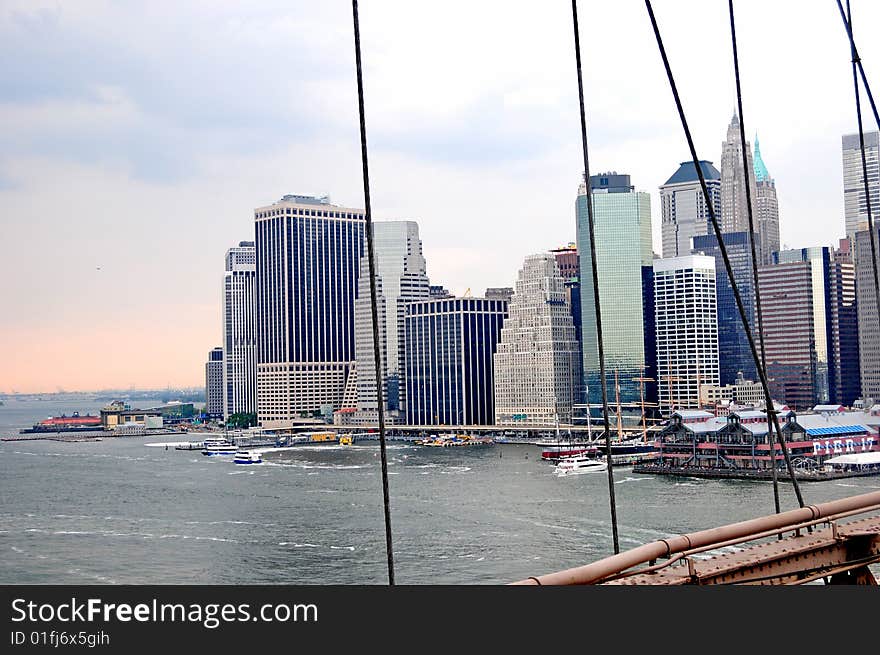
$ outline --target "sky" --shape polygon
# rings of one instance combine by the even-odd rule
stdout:
[[[351,5],[345,1],[166,2],[2,0],[0,9],[0,153],[0,392],[203,385],[206,353],[221,342],[221,287],[225,249],[253,237],[253,210],[290,194],[329,195],[335,205],[363,207]],[[360,14],[373,219],[418,221],[431,283],[480,295],[486,287],[512,286],[525,256],[575,241],[575,197],[583,169],[570,3],[563,0],[539,2],[362,0]],[[834,0],[778,1],[736,0],[737,30],[747,139],[759,135],[764,161],[776,181],[783,246],[835,245],[844,232],[840,135],[857,131],[848,41]],[[651,192],[655,252],[660,253],[659,187],[689,155],[643,1],[580,1],[579,10],[591,172],[628,172],[637,190]],[[653,4],[700,158],[720,164],[721,145],[736,104],[726,1],[656,0]],[[880,94],[880,39],[860,37],[860,26],[880,25],[880,2],[853,0],[854,32],[866,72]],[[865,107],[866,130],[875,127]]]

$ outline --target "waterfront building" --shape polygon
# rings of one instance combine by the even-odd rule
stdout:
[[[712,230],[710,216],[696,169],[692,161],[681,162],[677,171],[660,187],[662,242],[662,257],[667,258],[683,256],[691,253],[693,237],[709,234]],[[713,210],[719,218],[721,214],[721,174],[709,161],[701,160],[699,164],[709,192]]]
[[[575,336],[579,348],[581,367],[583,360],[583,353],[581,345],[581,329],[582,325],[581,308],[580,273],[579,256],[576,243],[570,242],[565,246],[555,248],[550,251],[554,256],[564,283],[566,295],[566,301],[570,309],[575,329]],[[580,394],[584,393],[580,388],[582,384],[582,379],[578,386]]]
[[[215,347],[208,354],[208,358],[205,367],[205,379],[206,401],[204,412],[210,416],[222,417],[223,413],[223,356],[224,352],[222,347]]]
[[[769,173],[761,155],[759,142],[756,135],[754,161],[754,172],[756,185],[755,204],[755,219],[756,230],[760,237],[759,264],[769,264],[773,262],[772,255],[780,249],[780,233],[778,203],[775,182]]]
[[[855,233],[854,248],[856,283],[856,297],[858,326],[861,391],[861,398],[880,398],[880,317],[877,310],[870,238],[870,231],[864,230]],[[877,247],[878,265],[880,265],[880,226],[875,222],[875,243]]]
[[[856,300],[855,271],[850,238],[840,239],[838,248],[833,252],[830,267],[828,313],[829,327],[828,331],[829,381],[829,401],[849,407],[860,397],[861,382],[860,377],[858,318]]]
[[[721,385],[733,384],[740,372],[748,379],[758,379],[757,372],[735,300],[732,288],[715,234],[694,237],[693,252],[714,257],[716,265],[716,289],[719,342],[719,369]],[[722,235],[728,253],[735,282],[740,292],[748,321],[754,334],[755,328],[755,317],[754,284],[751,263],[751,254],[748,231]]]
[[[673,413],[671,422],[658,433],[659,452],[656,461],[657,466],[683,467],[710,470],[745,471],[768,470],[774,466],[779,469],[785,468],[784,457],[780,443],[775,440],[771,451],[767,415],[762,410],[733,410],[727,417],[717,417],[706,411],[678,411]],[[874,431],[868,427],[866,413],[814,414],[799,414],[783,408],[778,415],[781,431],[792,459],[800,462],[800,468],[820,469],[829,458],[842,454],[880,452],[880,443]]]
[[[565,280],[579,277],[579,261],[577,244],[573,242],[569,242],[566,246],[561,246],[550,250],[556,261],[561,277]]]
[[[494,421],[494,400],[493,357],[507,313],[507,301],[468,297],[464,298],[437,298],[408,304],[405,320],[406,385],[406,416],[409,425],[489,425]]]
[[[853,240],[857,231],[868,230],[867,200],[865,195],[859,134],[849,134],[842,137],[842,149],[844,204],[846,235]],[[873,220],[875,225],[880,214],[880,131],[864,133],[865,153],[868,175],[868,183]]]
[[[807,409],[819,402],[827,402],[827,351],[825,335],[826,324],[817,317],[824,312],[824,298],[816,298],[823,291],[812,278],[810,261],[792,261],[758,268],[762,305],[767,374],[772,396],[798,409]]]
[[[223,288],[223,414],[225,418],[238,413],[257,413],[257,401],[256,374],[257,370],[255,316],[256,298],[256,250],[254,242],[243,241],[236,247],[231,248],[226,252]]]
[[[580,351],[575,336],[574,324],[566,298],[564,282],[553,254],[543,253],[526,257],[517,279],[515,292],[508,306],[508,316],[504,322],[494,359],[494,379],[495,425],[552,425],[556,421],[566,424],[572,423],[572,406],[577,400],[580,381]]]
[[[721,205],[720,226],[723,233],[747,232],[749,228],[746,189],[746,176],[751,193],[753,216],[758,214],[755,210],[756,189],[755,172],[751,148],[748,141],[742,144],[740,132],[739,116],[735,112],[727,131],[727,138],[722,144],[721,171]],[[748,164],[744,169],[743,160],[743,147],[746,151]]]
[[[413,221],[388,221],[373,223],[378,326],[382,372],[381,378],[386,423],[405,423],[405,312],[407,303],[429,299],[429,283],[417,223]],[[356,423],[378,423],[378,410],[368,256],[361,257],[357,299],[355,303],[355,347],[357,378],[357,412],[353,418]]]
[[[358,285],[359,263],[364,251],[365,216],[362,210],[333,205],[327,197],[287,195],[275,203],[255,210],[257,293],[256,303],[258,418],[261,425],[268,428],[289,426],[297,418],[330,413],[341,406],[347,379],[355,357],[354,306]]]
[[[719,386],[718,322],[716,300],[715,261],[712,256],[690,255],[681,257],[655,260],[653,265],[658,383],[658,393],[661,414],[668,415],[675,409],[700,409],[703,385]]]
[[[654,343],[653,264],[651,225],[650,194],[635,191],[628,175],[613,172],[590,176],[593,201],[598,279],[609,403],[616,400],[614,380],[618,376],[621,403],[639,403],[643,396],[647,402],[656,402],[656,352]],[[580,268],[581,336],[585,398],[590,405],[600,405],[602,400],[593,276],[589,258],[590,244],[586,185],[581,182],[576,203],[578,253],[583,253],[583,264]],[[639,378],[646,378],[651,381],[643,387]]]

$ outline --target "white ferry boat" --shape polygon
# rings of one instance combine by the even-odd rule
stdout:
[[[224,455],[234,455],[239,450],[236,445],[223,438],[206,438],[203,443],[203,447],[202,454],[207,456]]]
[[[262,463],[262,456],[258,451],[246,450],[240,450],[235,453],[234,463],[239,464],[258,464]]]

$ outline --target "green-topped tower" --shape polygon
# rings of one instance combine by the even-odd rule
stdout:
[[[770,175],[762,158],[758,137],[756,133],[754,159],[754,170],[756,189],[755,209],[756,229],[760,236],[760,264],[772,264],[772,253],[780,251],[780,234],[778,205],[775,181]]]

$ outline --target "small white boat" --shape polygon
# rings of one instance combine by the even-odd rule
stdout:
[[[607,471],[607,462],[600,459],[585,457],[569,457],[561,459],[555,467],[554,471],[558,477],[598,471]]]
[[[235,453],[234,463],[239,464],[258,464],[262,463],[262,456],[258,451],[244,450],[240,450]]]

